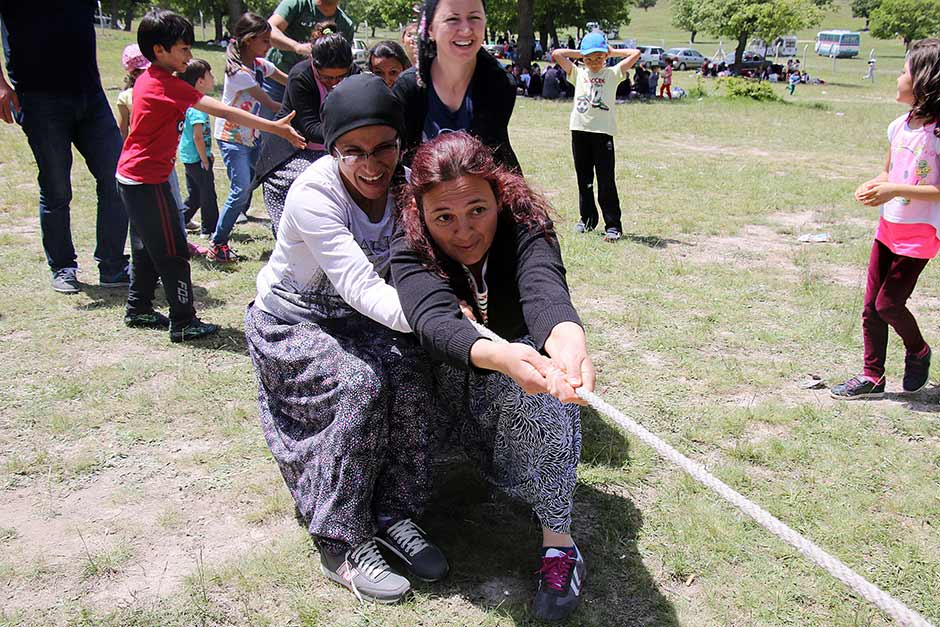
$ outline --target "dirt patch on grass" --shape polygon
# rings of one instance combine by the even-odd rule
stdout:
[[[194,491],[195,486],[214,482],[207,472],[192,467],[178,472],[172,459],[201,448],[188,442],[168,442],[157,449],[135,448],[134,461],[96,472],[93,481],[71,484],[34,485],[6,492],[4,508],[0,509],[0,528],[15,530],[15,535],[4,543],[4,552],[13,563],[30,564],[41,558],[43,570],[59,573],[54,577],[36,579],[34,566],[16,573],[0,593],[3,606],[9,610],[49,608],[65,598],[100,607],[114,607],[122,602],[176,593],[186,578],[198,571],[199,564],[215,565],[274,539],[296,524],[290,516],[279,516],[259,525],[245,522],[245,506],[222,490]],[[121,547],[126,556],[121,561],[105,568],[115,547]],[[208,442],[200,449],[208,451],[214,447]]]

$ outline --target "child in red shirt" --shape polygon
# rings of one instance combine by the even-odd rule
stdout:
[[[186,111],[189,107],[286,138],[300,149],[306,142],[290,125],[292,114],[274,123],[231,107],[201,93],[172,72],[184,72],[190,59],[194,35],[192,23],[171,11],[154,9],[141,20],[138,30],[138,45],[151,64],[134,84],[131,130],[125,141],[117,169],[118,189],[128,213],[131,238],[131,279],[125,317],[126,326],[169,329],[171,341],[176,342],[200,338],[218,332],[218,326],[199,321],[194,308],[187,241],[167,180],[173,168]],[[169,319],[153,309],[153,298],[158,278],[162,280],[170,311]]]

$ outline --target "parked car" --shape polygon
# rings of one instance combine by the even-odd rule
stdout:
[[[671,48],[664,53],[663,58],[663,62],[673,61],[675,68],[681,71],[689,69],[696,69],[702,67],[705,60],[704,56],[696,50],[685,48]]]
[[[665,51],[662,47],[650,46],[637,46],[641,53],[639,63],[644,63],[648,65],[662,65],[663,61],[662,55],[663,55]]]
[[[363,40],[354,38],[352,46],[353,59],[356,64],[362,68],[366,67],[368,63],[368,53],[369,49]]]
[[[765,58],[759,54],[747,50],[743,52],[742,62],[740,68],[743,69],[755,69],[761,67],[765,62]],[[735,53],[733,52],[725,57],[724,62],[730,67],[735,63]]]
[[[484,44],[483,48],[494,57],[498,59],[503,57],[504,46],[499,44],[491,44],[487,43],[489,44]]]

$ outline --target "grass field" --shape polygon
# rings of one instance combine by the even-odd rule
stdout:
[[[801,86],[781,103],[733,102],[711,92],[705,98],[618,106],[617,173],[627,238],[614,246],[575,232],[577,193],[566,126],[571,104],[518,99],[509,131],[528,178],[553,199],[574,299],[586,323],[602,395],[874,582],[937,622],[940,618],[940,394],[935,387],[913,398],[898,395],[904,350],[894,336],[889,347],[889,392],[884,401],[842,405],[799,384],[815,373],[833,385],[861,366],[860,312],[866,264],[877,213],[852,202],[852,190],[884,164],[886,125],[904,110],[894,102],[894,78],[904,59],[900,42],[871,42],[865,33],[862,58],[836,62],[807,55],[808,71],[827,80],[824,86]],[[87,287],[71,298],[52,292],[40,242],[35,164],[20,129],[0,127],[0,396],[0,625],[139,626],[247,625],[296,626],[528,625],[538,529],[524,509],[495,495],[463,464],[446,467],[425,524],[451,559],[452,577],[439,584],[418,586],[413,600],[392,608],[363,606],[319,576],[317,552],[301,527],[258,427],[255,385],[241,330],[242,314],[272,243],[266,220],[237,228],[233,243],[245,262],[222,270],[196,260],[193,273],[200,315],[225,327],[217,338],[190,346],[171,345],[162,333],[126,330],[121,321],[123,297],[97,286],[93,259],[95,186],[78,156],[74,169],[73,233]],[[586,602],[570,624],[590,626],[847,626],[888,624],[884,616],[591,411],[587,411],[574,534],[589,563]],[[645,43],[684,44],[686,35],[668,26],[668,0],[651,10],[633,10],[633,22],[620,33]],[[928,341],[940,341],[940,270],[931,263],[911,301]],[[129,36],[105,31],[98,36],[104,86],[112,102],[121,85],[120,52]],[[843,7],[825,19],[824,27],[861,27]],[[870,47],[880,58],[876,84],[861,81]],[[829,232],[829,243],[801,244],[799,234]],[[222,73],[222,55],[217,50],[197,52]],[[710,56],[718,43],[700,34],[698,48]],[[694,87],[692,74],[676,72],[678,86]],[[224,170],[218,170],[219,197],[228,189]],[[265,215],[259,194],[251,213]]]

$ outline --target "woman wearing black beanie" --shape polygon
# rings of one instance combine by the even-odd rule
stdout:
[[[486,13],[484,0],[424,0],[418,30],[418,56],[416,66],[401,74],[392,89],[404,108],[406,129],[404,134],[403,149],[406,163],[410,163],[410,151],[423,142],[432,139],[442,133],[464,130],[475,136],[492,150],[497,163],[519,172],[519,162],[509,142],[508,126],[516,98],[516,83],[496,59],[482,48],[485,39]]]
[[[366,73],[345,79],[324,101],[322,129],[327,155],[314,162],[295,180],[287,196],[272,257],[257,277],[257,299],[246,309],[245,328],[248,347],[259,381],[259,407],[263,433],[298,509],[319,548],[323,574],[353,591],[358,598],[388,603],[401,599],[410,588],[409,581],[391,568],[378,551],[378,542],[401,557],[412,575],[428,582],[443,578],[449,569],[446,559],[412,520],[425,507],[430,487],[429,409],[434,403],[429,361],[412,334],[394,288],[386,282],[390,264],[390,243],[395,224],[394,200],[389,188],[404,174],[399,162],[399,144],[404,124],[401,106],[379,77]]]

